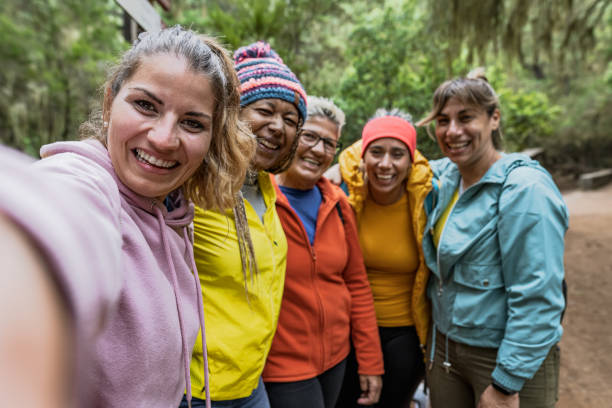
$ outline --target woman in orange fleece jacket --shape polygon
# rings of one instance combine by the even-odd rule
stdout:
[[[278,326],[263,374],[264,380],[272,408],[288,407],[297,408],[334,408],[341,387],[351,338],[356,350],[362,393],[360,403],[366,405],[377,403],[380,394],[383,365],[372,295],[360,250],[354,213],[344,193],[322,176],[340,147],[338,140],[345,115],[330,100],[309,96],[308,118],[303,127],[295,158],[290,168],[277,176],[277,211],[288,241],[287,269],[284,292]]]

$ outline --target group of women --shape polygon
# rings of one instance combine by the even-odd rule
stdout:
[[[306,95],[303,85],[267,43],[259,42],[237,49],[233,62],[214,40],[176,26],[157,33],[145,33],[124,56],[105,84],[101,118],[83,125],[84,141],[55,143],[41,149],[43,159],[32,166],[6,160],[13,180],[2,178],[0,227],[15,235],[26,234],[22,250],[38,261],[21,265],[36,288],[62,296],[50,296],[44,309],[70,333],[78,358],[67,351],[59,329],[48,332],[57,338],[44,346],[59,356],[28,384],[48,389],[61,378],[78,385],[78,406],[215,407],[253,408],[363,406],[406,408],[417,385],[426,376],[434,407],[553,407],[556,399],[561,329],[564,232],[567,227],[567,209],[548,172],[524,155],[502,153],[498,97],[482,75],[445,81],[434,93],[432,110],[418,125],[434,124],[435,139],[446,158],[429,162],[417,149],[416,131],[409,115],[396,110],[379,110],[364,126],[361,139],[340,153],[338,174],[323,175],[341,149],[340,137],[345,117],[331,100]],[[60,392],[37,405],[36,397],[13,392],[20,406],[62,406],[70,395]],[[20,188],[25,204],[9,197],[8,181]],[[72,231],[66,239],[57,228]],[[333,182],[347,186],[348,196]]]

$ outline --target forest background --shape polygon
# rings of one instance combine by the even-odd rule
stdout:
[[[158,9],[166,25],[178,23],[221,38],[231,51],[256,40],[267,40],[301,80],[309,94],[330,97],[347,113],[347,122],[342,138],[344,146],[360,137],[361,128],[377,108],[399,108],[412,114],[415,120],[422,118],[431,106],[432,93],[443,80],[465,74],[474,67],[482,66],[501,99],[505,150],[517,151],[532,147],[545,148],[544,163],[562,182],[575,179],[578,173],[612,165],[612,0],[391,0],[172,0],[170,12]],[[122,37],[123,12],[113,0],[1,0],[0,15],[0,141],[36,156],[42,143],[78,138],[78,126],[100,105],[101,89],[108,68],[129,45]],[[419,148],[428,158],[439,158],[439,150],[427,136],[426,129],[419,129]]]

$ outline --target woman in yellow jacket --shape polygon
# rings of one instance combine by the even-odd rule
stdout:
[[[194,253],[202,288],[207,334],[208,368],[199,344],[194,348],[191,366],[192,385],[194,398],[193,407],[205,406],[203,370],[210,371],[210,406],[215,407],[252,408],[269,408],[269,402],[261,376],[277,325],[285,277],[287,242],[275,207],[276,195],[270,174],[283,171],[290,163],[297,147],[299,130],[306,118],[306,94],[300,82],[267,43],[258,42],[238,49],[234,54],[235,67],[240,81],[240,118],[251,128],[257,143],[256,152],[241,190],[243,198],[235,208],[222,211],[204,211],[196,209],[194,224]],[[183,400],[181,407],[187,407],[187,401]]]
[[[359,231],[359,238],[372,291],[383,352],[385,369],[381,398],[376,407],[408,407],[413,393],[424,375],[423,346],[426,342],[430,316],[430,308],[426,296],[426,288],[429,272],[425,264],[421,245],[426,221],[424,206],[425,197],[431,189],[432,174],[428,162],[416,148],[416,132],[410,121],[410,116],[398,110],[389,111],[379,110],[363,129],[362,138],[342,153],[339,160],[341,175],[348,188],[350,202],[356,214]],[[346,377],[339,407],[355,406],[359,391],[356,379]],[[357,372],[347,368],[346,373]]]

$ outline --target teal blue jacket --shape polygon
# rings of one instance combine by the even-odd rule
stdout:
[[[438,188],[433,190],[434,204],[429,215],[423,245],[426,262],[432,273],[428,287],[428,295],[432,302],[434,323],[437,329],[454,341],[474,346],[498,348],[497,365],[492,374],[492,379],[509,389],[519,391],[526,380],[532,378],[553,345],[559,341],[562,334],[560,319],[565,305],[562,289],[563,274],[564,236],[568,226],[568,214],[566,206],[549,173],[535,161],[524,155],[515,153],[502,155],[479,181],[465,190],[458,199],[448,218],[441,235],[438,248],[434,246],[432,238],[433,227],[447,206],[460,182],[460,174],[456,165],[447,159],[432,161],[431,165]]]

